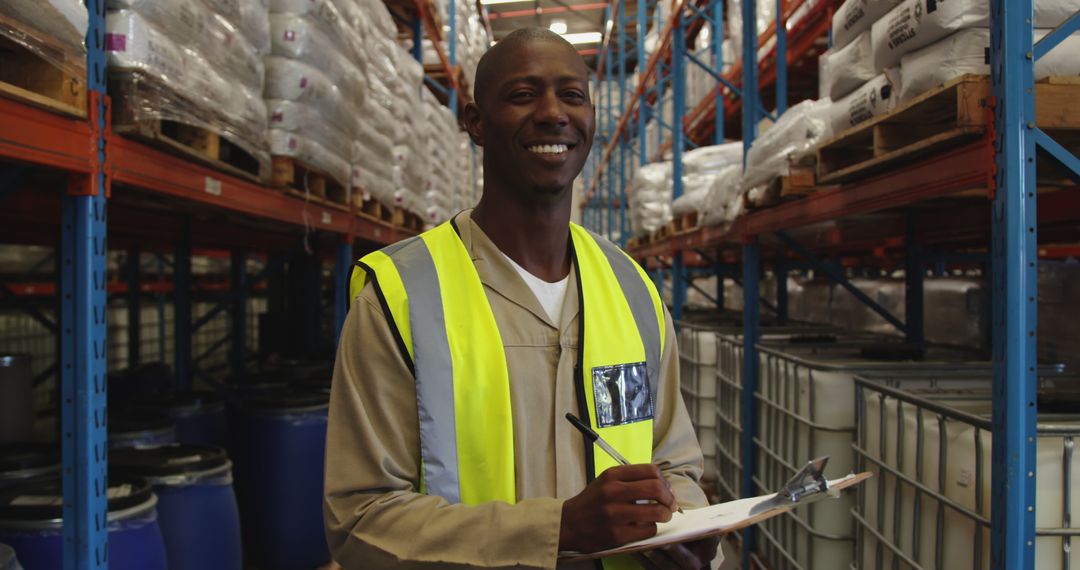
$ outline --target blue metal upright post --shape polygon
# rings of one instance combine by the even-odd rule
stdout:
[[[686,104],[685,66],[686,58],[685,20],[680,14],[673,27],[672,53],[673,89],[672,148],[672,164],[673,200],[679,198],[683,192],[683,167],[682,160],[686,142],[683,127],[683,121]],[[681,320],[686,295],[687,281],[682,250],[674,253],[672,267],[672,277],[673,297],[672,317],[677,322]]]
[[[626,57],[627,45],[625,28],[626,28],[625,0],[618,0],[617,36],[619,107],[621,113],[627,113],[626,96]],[[626,187],[626,163],[628,132],[619,133],[619,154],[619,176],[618,180],[619,192],[619,211],[618,220],[619,244],[624,245],[627,239],[626,214],[626,202],[627,198]]]
[[[744,159],[757,136],[757,124],[760,117],[759,110],[757,51],[756,7],[754,1],[747,0],[742,2],[741,6],[743,21],[742,73],[743,77],[742,90],[742,108]]]
[[[192,253],[191,240],[191,219],[185,215],[182,222],[181,233],[176,244],[173,267],[174,271],[174,347],[175,377],[177,389],[190,389],[193,375],[192,358],[192,338],[193,332],[191,316],[191,257]]]
[[[916,241],[912,217],[908,217],[905,244],[905,315],[906,337],[907,341],[913,343],[923,343],[925,339],[924,330],[924,277],[925,273],[920,246]]]
[[[140,263],[140,247],[136,244],[130,246],[128,250],[126,273],[127,288],[126,299],[128,321],[127,326],[128,345],[127,350],[127,364],[129,368],[139,365],[141,358],[141,326],[140,299],[141,295],[139,289],[141,268]]]
[[[63,518],[63,570],[107,569],[107,434],[106,271],[106,217],[108,182],[105,176],[106,151],[104,134],[107,129],[104,42],[105,0],[88,0],[87,62],[92,140],[87,141],[96,151],[94,172],[89,175],[71,175],[68,192],[63,195],[60,255],[60,362]]]
[[[448,53],[449,64],[451,68],[450,72],[456,74],[457,68],[457,21],[456,4],[457,0],[448,0],[447,10],[449,23]],[[458,103],[459,97],[458,90],[453,88],[451,83],[448,106],[456,118],[458,114]]]
[[[758,494],[753,481],[757,464],[757,450],[755,440],[758,426],[756,394],[758,387],[758,373],[759,363],[756,346],[760,336],[760,245],[755,241],[744,243],[742,248],[743,258],[743,294],[744,298],[743,319],[744,326],[743,341],[743,366],[741,404],[742,417],[741,448],[742,477],[741,488],[743,497],[752,497]],[[751,569],[750,557],[755,548],[755,535],[753,527],[748,527],[743,531],[742,552],[742,568]]]
[[[604,76],[606,112],[607,118],[607,128],[606,143],[611,144],[615,139],[616,122],[614,117],[615,99],[613,92],[614,58],[615,40],[610,36],[604,48],[604,62],[605,71]],[[614,157],[610,158],[605,170],[606,192],[602,201],[602,207],[605,214],[604,219],[604,236],[611,240],[614,225],[614,206],[615,185],[617,174],[613,166]],[[605,22],[610,22],[614,17],[610,4],[605,10],[606,14]],[[608,34],[616,32],[612,27]]]
[[[712,5],[712,16],[710,40],[715,69],[719,74],[723,75],[723,57],[724,21],[723,16],[724,0],[713,0]],[[723,94],[723,85],[718,82],[715,93],[715,107],[714,144],[723,144],[725,140],[724,125],[726,116],[725,105],[726,100]]]
[[[232,299],[231,315],[230,356],[231,372],[238,377],[243,377],[246,372],[247,340],[247,303],[248,299],[247,266],[247,254],[240,250],[234,250],[231,255],[230,264],[230,288]]]
[[[335,346],[339,340],[348,310],[349,300],[348,296],[349,286],[349,281],[353,264],[353,252],[351,236],[340,236],[335,253],[334,286]]]
[[[423,23],[419,17],[416,17],[412,23],[413,45],[412,54],[414,59],[422,64],[423,62]]]
[[[991,568],[1030,570],[1034,568],[1036,469],[1036,335],[1037,281],[1035,151],[1035,117],[1032,0],[991,0],[991,23],[990,61],[992,92],[995,105],[996,156],[996,185],[992,219],[993,326],[992,338],[994,363],[991,528]]]
[[[786,0],[776,0],[775,35],[776,33],[775,60],[776,77],[775,81],[776,117],[781,116],[787,109],[787,36],[785,12]]]

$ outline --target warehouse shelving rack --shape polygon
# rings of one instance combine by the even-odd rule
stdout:
[[[720,277],[736,273],[730,266],[742,264],[744,328],[741,465],[756,465],[758,355],[754,345],[760,337],[760,278],[765,262],[770,263],[778,287],[776,306],[767,307],[785,319],[787,271],[807,266],[846,288],[915,343],[923,340],[923,278],[927,264],[988,264],[992,280],[993,412],[991,568],[1034,569],[1035,432],[1037,259],[1073,254],[1080,239],[1080,192],[1074,187],[1036,195],[1036,156],[1057,164],[1076,182],[1080,182],[1080,160],[1036,125],[1034,62],[1080,27],[1079,13],[1037,43],[1033,42],[1032,0],[991,0],[991,96],[987,102],[994,121],[983,138],[932,156],[908,162],[871,177],[814,192],[805,198],[746,214],[727,228],[705,227],[634,247],[629,252],[645,266],[671,272],[674,318],[680,318],[690,274],[713,271]],[[770,115],[764,110],[760,90],[773,81],[777,112],[782,114],[787,98],[786,66],[820,47],[835,4],[817,2],[796,26],[786,24],[794,8],[778,1],[776,25],[760,37],[754,27],[755,1],[742,3],[744,61],[755,61],[757,51],[774,32],[776,51],[788,57],[760,59],[760,66],[742,65],[724,75],[709,71],[721,86],[688,113],[682,97],[685,79],[683,61],[696,24],[703,20],[714,26],[711,50],[717,54],[722,3],[697,0],[673,4],[656,52],[643,64],[647,2],[638,2],[637,40],[638,86],[631,91],[625,84],[626,51],[625,0],[611,0],[608,11],[615,18],[603,46],[596,87],[600,92],[598,146],[586,171],[583,220],[592,230],[626,240],[627,149],[637,140],[639,166],[649,162],[643,152],[644,124],[668,85],[675,93],[675,125],[668,146],[673,162],[673,196],[681,195],[681,154],[686,147],[723,142],[724,118],[740,110],[744,148],[752,146],[759,120]],[[906,275],[906,315],[899,319],[858,291],[830,258],[880,261],[883,256],[899,258]],[[743,568],[749,568],[757,536],[752,530],[743,534]],[[747,468],[741,489],[757,489],[753,471]],[[975,189],[986,199],[956,198]],[[611,90],[620,100],[616,110]]]
[[[55,321],[29,307],[30,314],[59,336],[59,373],[64,520],[63,563],[66,569],[107,569],[107,501],[101,490],[106,480],[106,295],[125,292],[132,299],[149,288],[140,281],[137,261],[126,269],[126,284],[106,283],[106,236],[127,249],[130,259],[138,260],[140,251],[172,252],[173,282],[149,287],[160,293],[171,291],[175,298],[174,345],[177,383],[186,388],[199,372],[193,365],[191,336],[211,315],[191,320],[192,248],[207,247],[229,250],[231,272],[225,300],[210,313],[231,312],[234,324],[229,335],[215,345],[229,344],[233,372],[243,372],[246,360],[245,303],[248,294],[281,265],[288,253],[312,252],[303,268],[315,297],[309,310],[313,327],[318,327],[320,279],[323,258],[332,259],[334,331],[340,330],[347,308],[347,280],[355,255],[412,235],[411,231],[346,210],[294,198],[255,183],[158,150],[132,140],[112,135],[104,48],[105,0],[86,0],[90,20],[86,39],[88,107],[83,114],[65,114],[30,100],[0,97],[0,239],[3,243],[54,244],[60,235],[57,257],[58,284],[51,284],[58,300],[58,317]],[[451,22],[450,55],[440,50],[441,76],[449,78],[451,108],[460,87],[454,51],[456,41]],[[412,27],[439,38],[430,0],[414,0],[419,15]],[[0,296],[8,303],[41,293],[31,283],[0,284]],[[251,276],[244,267],[253,252],[269,251],[262,273]],[[138,359],[138,310],[129,321],[129,354]]]

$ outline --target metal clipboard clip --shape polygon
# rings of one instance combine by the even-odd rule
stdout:
[[[828,455],[810,461],[792,477],[776,495],[759,503],[750,509],[750,515],[753,516],[777,508],[809,503],[828,496],[834,496],[838,494],[831,491],[824,476],[824,469],[829,460]]]

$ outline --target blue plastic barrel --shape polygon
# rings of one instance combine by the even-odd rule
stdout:
[[[324,452],[326,437],[328,398],[326,394],[307,392],[286,392],[247,399],[231,409],[230,433],[245,549],[250,564],[264,570],[293,570],[317,567],[330,561],[324,533],[322,510]]]
[[[175,422],[170,418],[164,416],[147,413],[139,413],[125,412],[109,416],[108,435],[110,449],[126,447],[153,447],[177,442],[177,430]]]
[[[209,391],[191,391],[178,393],[165,397],[143,401],[136,404],[142,411],[155,411],[172,419],[176,425],[176,439],[177,443],[210,445],[222,447],[227,446],[227,430],[224,401]]]
[[[58,570],[62,568],[63,547],[62,486],[60,478],[36,481],[0,490],[0,541],[9,545],[14,549],[22,565],[29,570]],[[156,513],[157,499],[148,483],[138,478],[116,476],[110,478],[108,490],[108,562],[110,570],[168,570],[165,548]]]
[[[28,443],[16,443],[0,444],[0,489],[26,482],[35,479],[54,477],[60,473],[61,453],[59,448],[50,444]]]
[[[205,445],[170,444],[158,447],[116,449],[110,453],[110,472],[141,477],[151,483],[158,498],[158,520],[164,537],[170,570],[240,570],[242,566],[241,535],[238,508],[232,485],[231,463],[223,448]]]
[[[18,561],[16,553],[12,547],[6,544],[0,543],[0,570],[24,570]]]

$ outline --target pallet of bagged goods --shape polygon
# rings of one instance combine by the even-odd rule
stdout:
[[[105,43],[109,71],[108,86],[113,102],[113,131],[121,135],[136,138],[166,151],[199,161],[219,170],[261,183],[268,181],[271,167],[266,136],[266,108],[261,95],[264,78],[263,56],[269,47],[265,9],[257,0],[188,2],[183,0],[108,0]]]
[[[58,113],[81,118],[87,116],[86,51],[84,42],[88,21],[85,7],[80,0],[4,0],[0,5],[0,95],[18,100]]]

